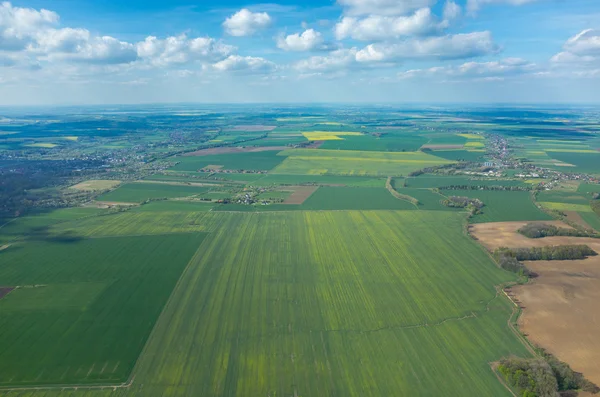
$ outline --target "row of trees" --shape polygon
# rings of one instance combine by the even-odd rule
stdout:
[[[460,196],[451,196],[447,199],[441,201],[441,204],[447,207],[454,208],[464,208],[468,210],[472,215],[479,214],[481,210],[485,205],[482,201],[478,199]]]
[[[541,357],[528,359],[518,358],[510,358],[501,360],[498,369],[504,376],[507,382],[516,389],[524,397],[551,397],[577,395],[576,390],[582,390],[592,393],[598,393],[600,389],[594,384],[584,378],[582,374],[573,371],[567,364],[560,361],[550,354],[543,352]]]
[[[566,228],[562,228],[552,225],[541,223],[529,223],[518,230],[518,232],[529,238],[534,238],[532,239],[554,236],[588,237],[596,238],[600,238],[599,234],[592,231],[588,231]]]
[[[509,249],[505,247],[498,248],[494,253],[495,256],[502,257],[511,257],[519,261],[553,260],[577,260],[584,259],[590,256],[599,255],[587,245],[563,245],[561,246],[553,246]]]
[[[529,191],[532,189],[527,186],[511,186],[489,185],[449,185],[438,188],[441,190],[478,190],[499,191]]]

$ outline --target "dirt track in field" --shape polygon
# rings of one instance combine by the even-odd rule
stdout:
[[[289,147],[283,146],[267,146],[263,147],[222,147],[203,149],[196,151],[183,154],[183,156],[203,156],[221,154],[246,153],[254,152],[275,151],[280,151],[284,150],[289,149]]]
[[[588,224],[585,221],[578,212],[574,211],[563,211],[566,215],[566,219],[570,222],[576,223],[577,224],[587,229],[593,230],[593,228]]]
[[[526,266],[539,276],[526,285],[512,287],[512,293],[524,309],[519,321],[519,326],[531,342],[547,350],[595,383],[600,385],[600,304],[600,255],[583,260],[565,261],[537,261],[525,262]],[[528,222],[503,222],[473,225],[469,231],[487,248],[491,250],[502,246],[515,248],[520,247],[538,247],[552,245],[577,244],[586,244],[600,254],[600,239],[569,237],[551,237],[540,239],[529,239],[516,231]],[[559,221],[547,222],[562,227],[570,227]]]
[[[290,187],[285,187],[285,190],[293,190],[293,193],[281,204],[293,204],[297,205],[299,204],[303,204],[305,200],[309,198],[318,188],[318,186],[294,186]]]

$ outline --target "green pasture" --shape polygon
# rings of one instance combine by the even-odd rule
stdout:
[[[172,185],[165,183],[130,183],[121,186],[115,190],[104,194],[97,198],[98,201],[115,202],[138,203],[151,199],[170,198],[195,196],[208,191],[209,187],[199,186],[177,185]]]

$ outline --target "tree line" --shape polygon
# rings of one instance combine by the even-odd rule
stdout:
[[[518,232],[527,237],[533,239],[546,237],[557,236],[585,237],[600,238],[600,234],[590,231],[567,228],[563,228],[543,223],[529,223],[518,230]]]
[[[600,388],[591,382],[585,379],[583,375],[572,370],[569,365],[558,360],[557,358],[546,352],[542,352],[541,357],[526,359],[513,357],[501,360],[497,370],[505,377],[506,381],[518,391],[521,396],[526,397],[541,397],[576,396],[578,389],[595,394],[599,392]]]
[[[587,245],[562,245],[560,246],[532,247],[530,248],[513,248],[511,249],[504,247],[499,248],[495,251],[495,255],[512,257],[519,261],[556,260],[579,260],[584,259],[590,256],[594,256],[599,255]]]

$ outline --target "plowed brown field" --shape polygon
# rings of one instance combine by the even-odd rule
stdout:
[[[526,334],[531,342],[547,350],[595,383],[600,385],[600,304],[600,255],[583,260],[563,261],[540,261],[526,262],[526,266],[539,276],[526,285],[517,286],[512,288],[513,293],[524,308],[523,313],[519,320],[520,329]],[[551,237],[539,239],[530,239],[516,232],[527,222],[502,222],[474,225],[470,227],[471,233],[487,248],[491,250],[502,246],[515,248],[520,247],[537,247],[551,245],[586,244],[600,254],[600,239],[568,237]],[[555,221],[550,223],[563,227],[568,227],[565,223]]]

